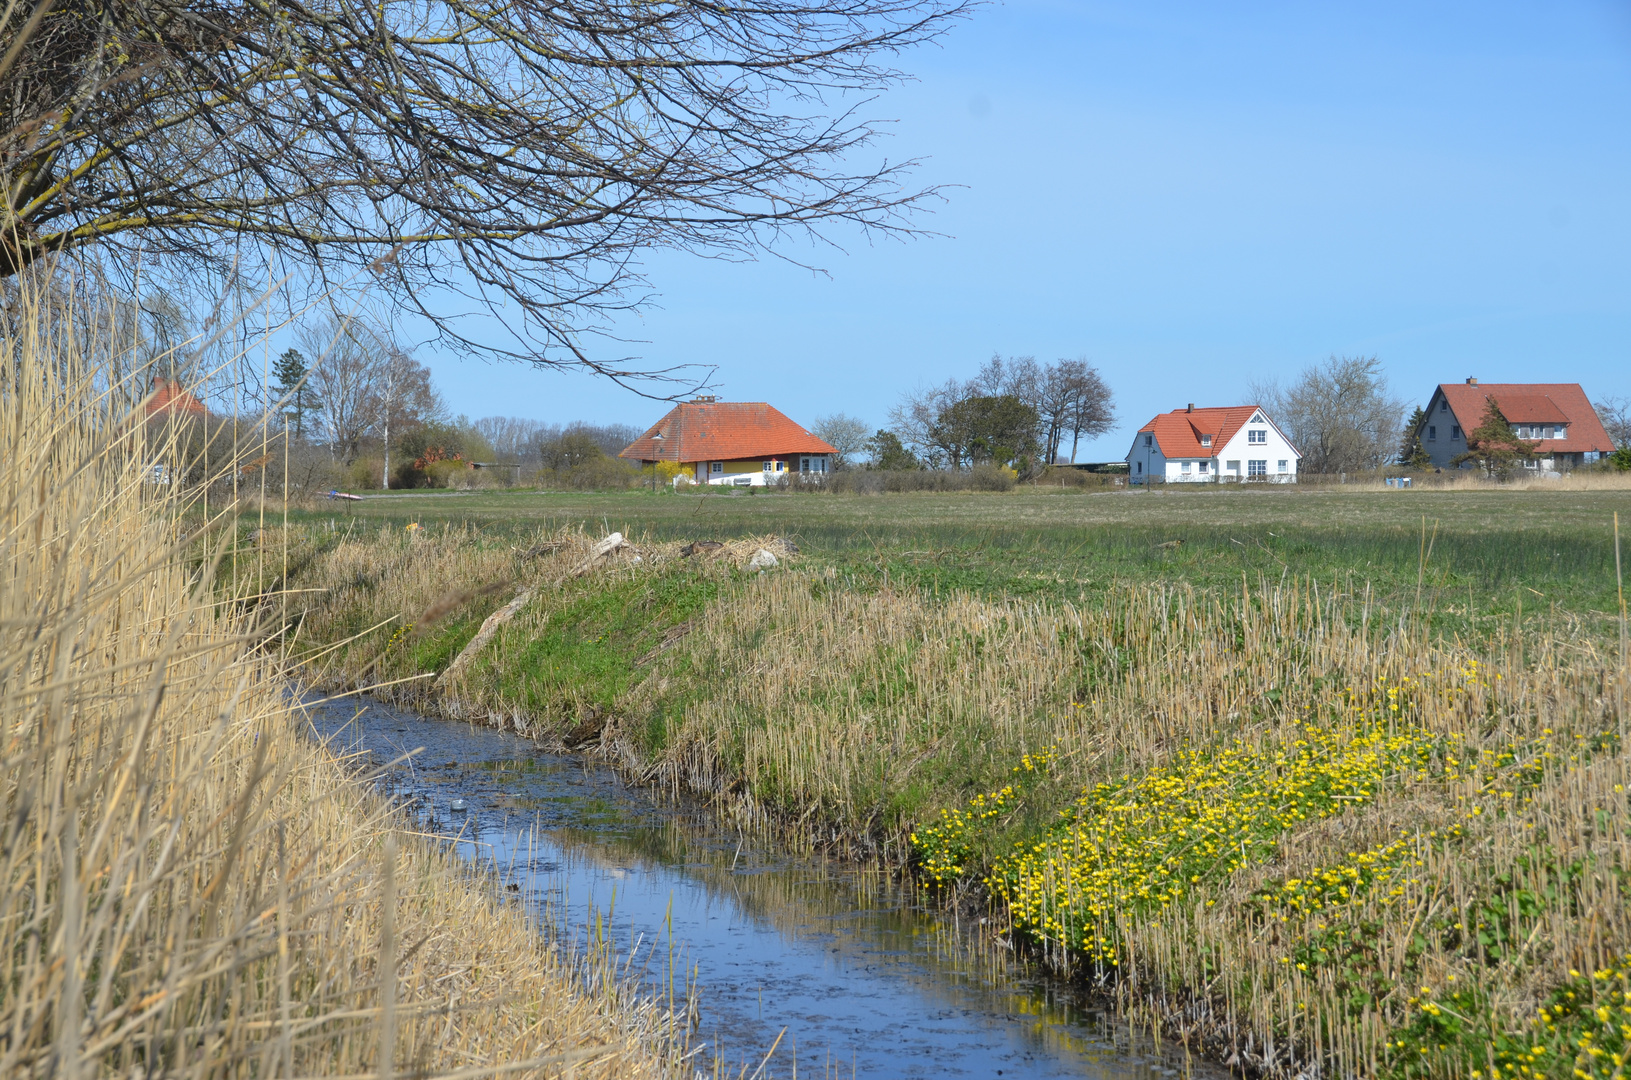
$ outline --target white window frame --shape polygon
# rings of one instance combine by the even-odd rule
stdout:
[[[1264,476],[1268,475],[1268,471],[1267,467],[1268,463],[1266,459],[1248,459],[1247,464],[1247,474],[1249,477],[1254,476]]]
[[[1198,462],[1198,471],[1202,474],[1208,474],[1209,470],[1209,460],[1202,460]]]
[[[1180,463],[1180,469],[1182,474],[1190,474],[1192,467],[1192,462],[1185,460]]]
[[[724,462],[720,461],[715,461],[710,463],[709,468],[710,475],[719,475],[723,474],[724,468]]]
[[[1278,472],[1284,474],[1288,472],[1288,459],[1278,459]]]
[[[1267,433],[1266,429],[1248,429],[1248,444],[1261,445],[1266,444],[1267,438]]]

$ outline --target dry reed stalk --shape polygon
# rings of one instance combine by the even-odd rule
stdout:
[[[214,600],[212,568],[225,553],[218,544],[191,563],[185,495],[144,483],[150,463],[175,450],[110,403],[126,387],[108,386],[70,316],[17,288],[0,345],[0,576],[0,956],[0,1074],[8,1076],[364,1076],[408,1072],[482,1077],[528,1064],[543,1075],[659,1076],[672,1070],[662,1042],[674,1029],[654,1006],[627,999],[613,982],[596,998],[582,989],[597,970],[552,952],[524,912],[497,903],[485,883],[444,850],[402,836],[384,803],[305,733],[279,665],[252,647],[259,631]]]

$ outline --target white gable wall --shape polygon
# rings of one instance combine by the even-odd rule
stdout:
[[[1135,440],[1126,457],[1128,463],[1130,484],[1144,484],[1148,476],[1164,477],[1168,463],[1152,433],[1140,432],[1135,436]]]
[[[1295,482],[1299,456],[1290,443],[1272,423],[1247,423],[1217,452],[1221,477],[1226,481],[1249,480],[1276,482]],[[1252,432],[1260,433],[1261,442],[1252,442]],[[1254,472],[1254,461],[1262,471]]]

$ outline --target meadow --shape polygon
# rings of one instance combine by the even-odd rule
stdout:
[[[1625,490],[1269,491],[865,497],[490,494],[379,499],[258,533],[259,559],[298,566],[288,646],[326,686],[369,686],[430,711],[485,720],[609,758],[648,783],[709,794],[720,813],[784,839],[906,866],[947,904],[995,916],[1001,935],[1117,998],[1126,1012],[1247,1073],[1418,1076],[1614,1076],[1625,1060],[1631,835],[1624,725],[1627,678],[1612,513],[1631,509]],[[455,677],[440,678],[485,620],[523,589],[530,598]],[[628,532],[635,545],[596,560],[591,545],[610,528]],[[781,554],[775,572],[747,573],[746,558],[762,546]],[[730,541],[688,556],[681,541]]]

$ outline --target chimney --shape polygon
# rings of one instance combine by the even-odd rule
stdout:
[[[1193,413],[1195,407],[1193,403],[1188,403],[1186,412]]]
[[[1475,377],[1470,377],[1466,379],[1466,385],[1473,386],[1478,386],[1478,379]]]

